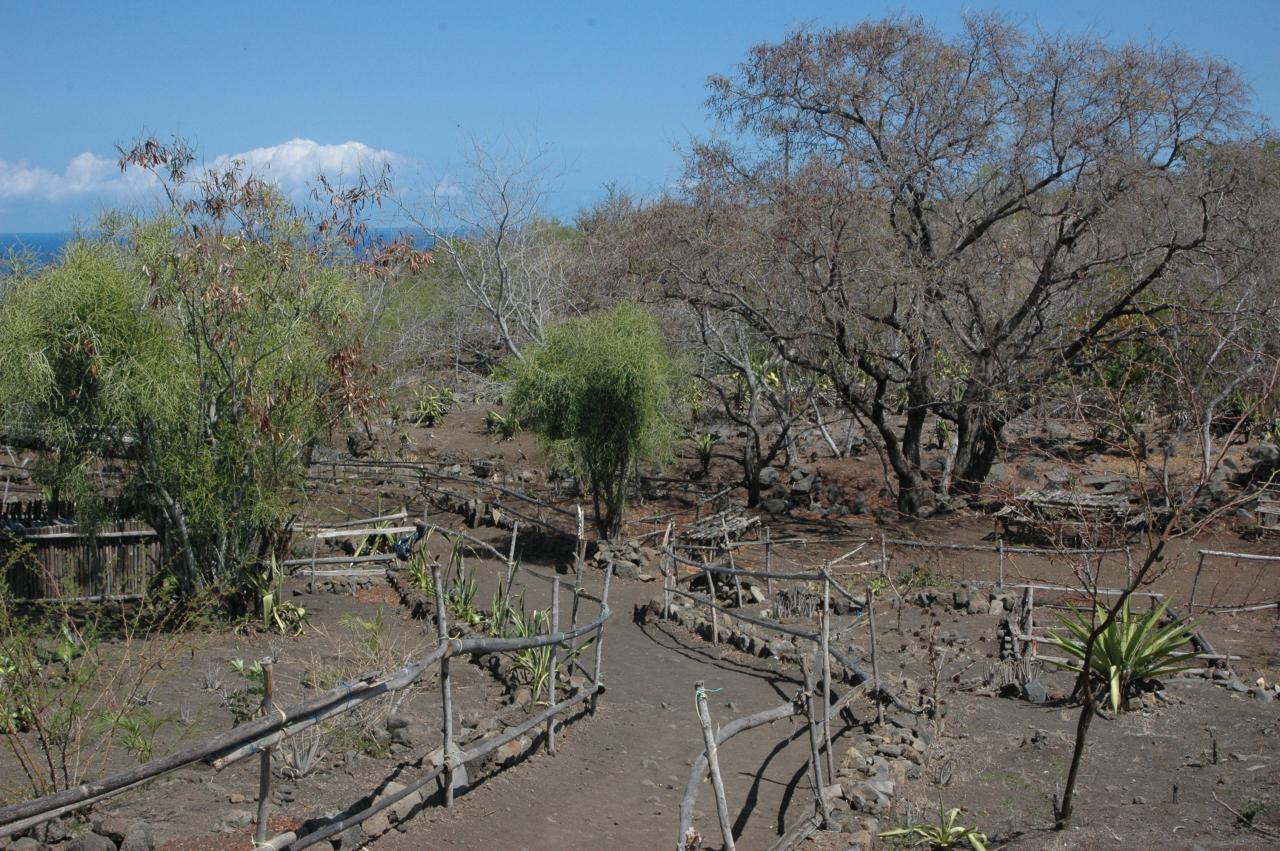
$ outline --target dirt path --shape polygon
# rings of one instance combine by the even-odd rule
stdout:
[[[605,634],[605,693],[595,717],[580,718],[559,736],[559,753],[553,757],[541,752],[481,783],[458,800],[451,811],[433,806],[375,843],[378,850],[436,848],[570,849],[588,847],[649,849],[674,846],[678,808],[690,762],[703,749],[692,701],[694,681],[705,680],[708,687],[724,689],[711,697],[711,712],[718,723],[785,701],[798,685],[770,664],[726,650],[720,659],[712,648],[669,624],[638,626],[630,616],[635,603],[654,594],[656,586],[617,583],[611,601],[615,613]],[[805,773],[808,746],[801,725],[788,722],[742,735],[721,753],[727,795],[735,811],[746,803],[735,825],[746,847],[766,847],[783,822],[788,825],[806,813],[812,799]],[[715,829],[708,787],[699,797],[702,830]],[[778,744],[791,732],[787,745]]]

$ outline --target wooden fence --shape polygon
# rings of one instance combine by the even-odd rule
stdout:
[[[433,566],[438,644],[431,653],[394,671],[368,675],[340,685],[316,697],[288,706],[273,705],[267,695],[263,716],[170,754],[122,772],[44,797],[0,808],[0,839],[49,820],[92,805],[185,766],[203,762],[216,771],[255,755],[268,767],[273,749],[287,738],[377,698],[408,688],[438,669],[443,710],[441,763],[394,793],[377,799],[367,806],[353,805],[333,818],[308,823],[307,833],[288,832],[267,840],[264,831],[271,793],[271,771],[261,771],[258,795],[259,830],[256,847],[299,851],[340,833],[413,795],[423,801],[425,786],[438,780],[444,788],[446,805],[452,805],[455,773],[521,736],[542,728],[545,747],[554,753],[557,723],[585,704],[592,711],[605,689],[602,668],[604,627],[611,614],[608,603],[611,572],[606,572],[601,595],[595,596],[582,588],[583,562],[579,554],[575,582],[568,590],[573,598],[567,630],[562,627],[560,597],[565,590],[559,577],[547,577],[525,568],[526,573],[551,583],[551,624],[548,632],[527,637],[505,638],[476,637],[454,638],[449,636],[440,566]],[[488,653],[506,653],[550,647],[552,671],[562,647],[572,659],[585,639],[594,635],[594,668],[589,671],[575,661],[575,665],[589,674],[590,684],[571,695],[560,694],[556,676],[550,676],[544,697],[547,708],[501,733],[471,744],[465,751],[454,745],[457,712],[451,690],[450,659]],[[579,625],[580,600],[598,604],[597,618]],[[468,542],[487,548],[506,561],[512,578],[519,566],[488,545],[467,537]]]
[[[105,525],[88,534],[77,524],[11,527],[0,544],[0,553],[12,554],[5,578],[10,592],[18,599],[106,600],[135,598],[143,595],[156,572],[161,557],[159,536],[151,527],[138,521],[122,521]]]
[[[1227,613],[1263,610],[1273,608],[1280,609],[1280,579],[1276,575],[1275,563],[1280,563],[1280,556],[1202,549],[1198,552],[1198,561],[1188,601],[1188,611],[1217,612]],[[1228,571],[1214,573],[1211,580],[1205,581],[1204,595],[1198,603],[1197,596],[1208,564],[1230,559],[1232,568]],[[1241,568],[1240,562],[1251,562],[1259,565],[1251,577],[1245,575]]]
[[[706,609],[711,621],[712,642],[719,643],[719,615],[810,643],[818,661],[812,663],[808,652],[799,657],[806,685],[792,701],[755,714],[731,720],[713,737],[704,718],[706,747],[691,768],[680,807],[676,847],[680,851],[694,847],[693,813],[702,779],[710,770],[717,793],[716,803],[725,848],[734,848],[726,805],[714,765],[716,748],[739,734],[771,722],[802,714],[807,721],[810,749],[809,772],[816,812],[795,823],[775,848],[792,848],[816,829],[830,822],[825,790],[836,782],[832,745],[832,717],[862,694],[869,694],[875,703],[878,719],[883,722],[883,704],[914,715],[915,711],[880,678],[873,596],[869,584],[864,599],[858,599],[833,580],[833,569],[862,550],[862,545],[816,570],[800,572],[781,572],[744,569],[735,565],[732,548],[727,548],[727,563],[697,562],[684,557],[671,546],[663,546],[664,617],[670,617],[673,598],[679,595]],[[745,577],[778,582],[821,583],[822,592],[818,631],[812,632],[741,612],[740,580]],[[869,624],[872,672],[863,671],[856,660],[832,646],[832,591],[860,607],[867,617],[857,620],[849,629]],[[734,583],[739,605],[735,609],[718,604],[714,576],[725,576]],[[832,661],[843,667],[855,686],[834,700]],[[706,581],[706,595],[680,589],[680,584],[700,576]],[[700,685],[696,696],[700,714],[705,714],[705,696]],[[856,565],[886,567],[882,558]],[[679,577],[680,567],[686,568],[689,576]]]

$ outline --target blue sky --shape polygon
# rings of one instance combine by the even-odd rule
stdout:
[[[643,196],[659,192],[679,177],[681,144],[709,127],[703,107],[707,74],[730,71],[754,43],[781,38],[796,24],[840,25],[902,11],[922,15],[946,31],[955,31],[965,10],[999,9],[1027,26],[1094,32],[1113,41],[1173,40],[1234,62],[1255,89],[1260,112],[1280,116],[1280,3],[1272,0],[1201,2],[935,2],[713,2],[654,0],[645,3],[345,2],[76,2],[0,0],[0,56],[8,81],[0,125],[0,231],[64,231],[76,220],[88,223],[102,206],[145,204],[151,190],[138,181],[121,180],[114,168],[114,145],[143,133],[176,134],[196,143],[207,160],[242,154],[296,190],[317,164],[338,171],[383,158],[392,160],[399,184],[412,190],[456,183],[463,174],[462,150],[471,136],[520,149],[546,148],[547,212],[566,217],[599,197],[610,180]]]

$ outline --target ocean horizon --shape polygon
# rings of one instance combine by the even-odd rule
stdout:
[[[65,246],[77,236],[77,231],[55,231],[51,232],[0,232],[0,262],[12,253],[31,253],[37,264],[42,265],[55,261]],[[382,228],[371,228],[369,232],[370,238],[380,238],[387,242],[406,234],[410,235],[416,244],[424,247],[430,244],[429,240],[416,229],[407,227],[386,227]]]

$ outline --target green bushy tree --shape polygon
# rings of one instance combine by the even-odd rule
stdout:
[[[637,462],[659,462],[669,455],[674,435],[672,412],[679,371],[668,351],[655,319],[640,305],[625,302],[606,312],[568,321],[550,329],[542,345],[527,350],[524,360],[513,365],[512,405],[517,416],[540,436],[549,449],[570,458],[591,489],[598,533],[612,539],[621,534],[629,476]]]
[[[146,168],[160,177],[173,204],[161,217],[105,216],[96,237],[78,240],[55,265],[12,283],[0,312],[0,408],[7,425],[33,437],[49,452],[40,476],[51,492],[101,493],[99,474],[107,464],[122,469],[124,493],[162,533],[184,591],[218,586],[236,607],[257,602],[271,556],[280,547],[290,493],[304,481],[308,446],[342,417],[361,414],[368,403],[357,340],[365,312],[347,223],[335,218],[316,234],[277,192],[236,165],[219,173],[188,174],[193,155],[182,146],[164,147],[150,140],[122,153],[122,166]]]

